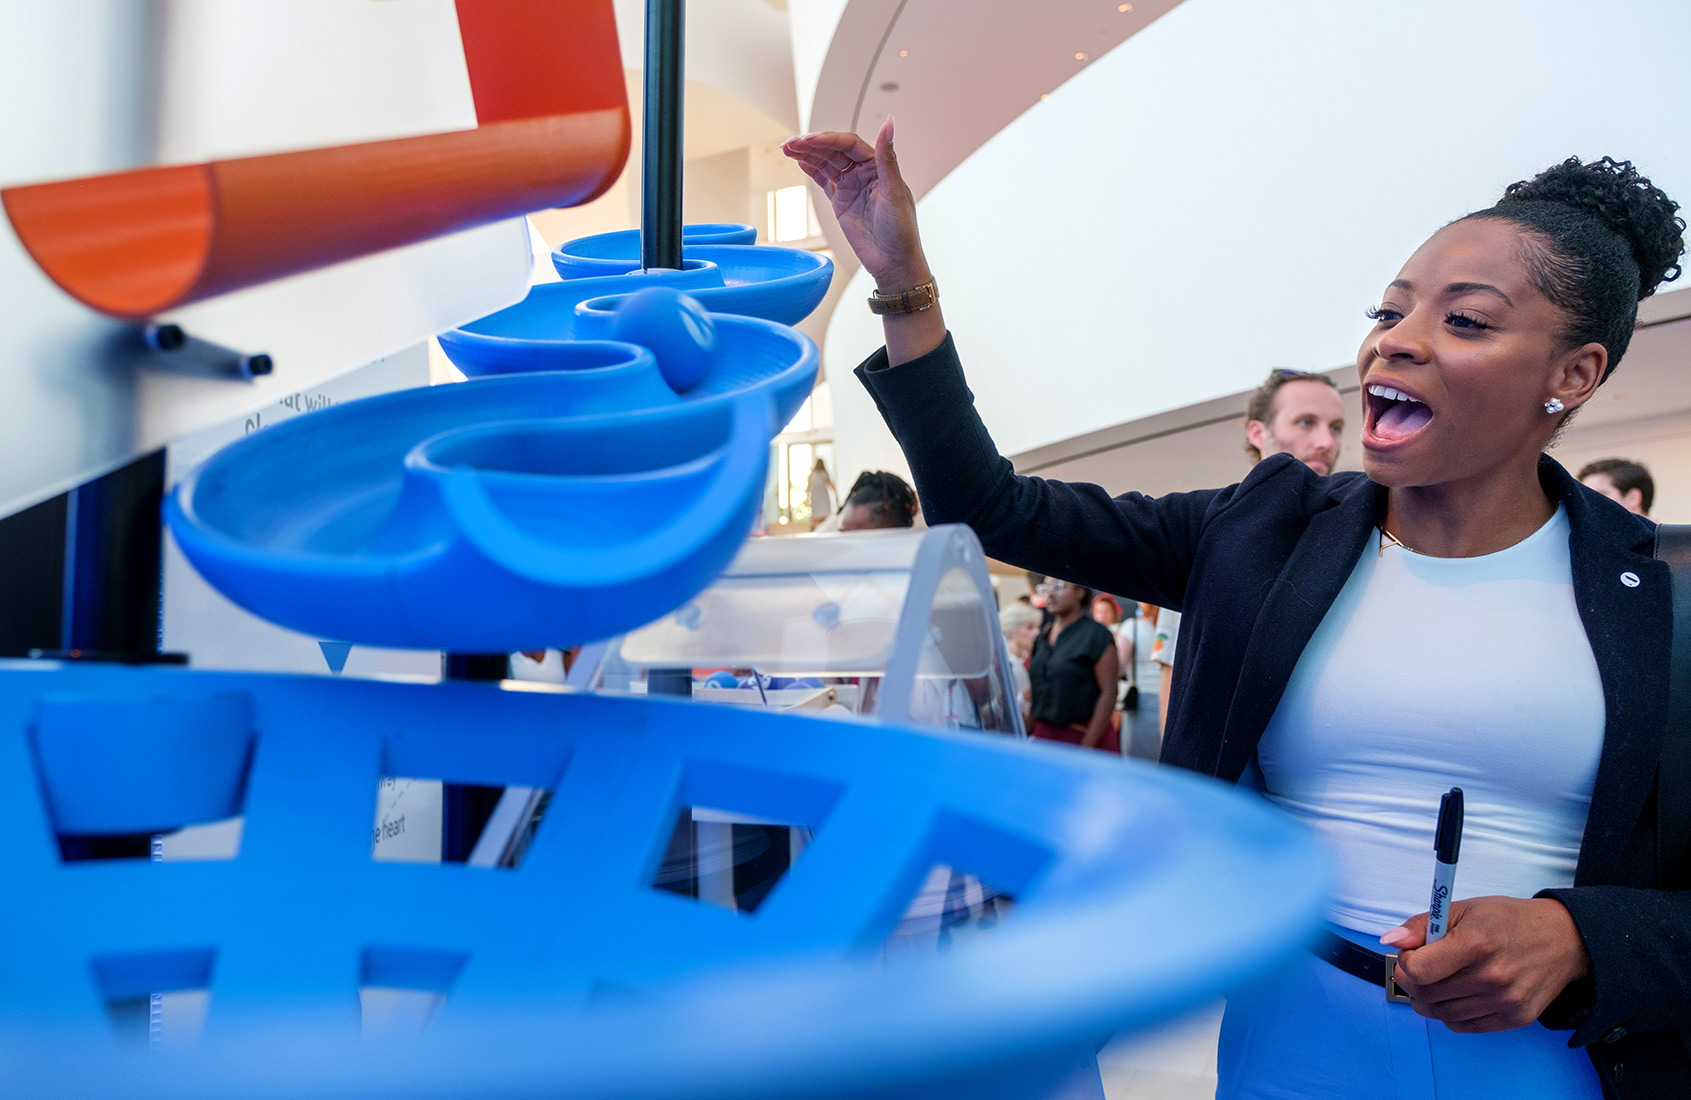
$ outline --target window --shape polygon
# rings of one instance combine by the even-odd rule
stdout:
[[[820,226],[813,208],[808,188],[803,185],[794,185],[769,192],[767,199],[769,238],[777,243],[800,241],[820,234]]]

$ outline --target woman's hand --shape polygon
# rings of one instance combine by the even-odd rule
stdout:
[[[1396,977],[1419,1014],[1443,1021],[1453,1032],[1472,1033],[1509,1030],[1531,1024],[1570,982],[1590,975],[1590,957],[1568,911],[1555,900],[1492,896],[1461,900],[1451,904],[1449,930],[1441,940],[1425,946],[1427,913],[1420,914],[1382,936],[1381,943],[1400,950]]]
[[[878,134],[873,148],[855,134],[834,132],[807,134],[787,140],[782,149],[824,192],[853,252],[883,292],[901,292],[932,279],[921,247],[912,194],[902,179],[893,147],[894,120],[889,116]]]

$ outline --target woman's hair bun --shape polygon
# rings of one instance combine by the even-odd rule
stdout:
[[[1630,161],[1618,161],[1606,156],[1587,165],[1575,156],[1529,180],[1511,184],[1498,204],[1499,208],[1515,202],[1543,203],[1569,207],[1596,218],[1627,241],[1639,270],[1639,300],[1650,295],[1660,282],[1676,279],[1681,271],[1678,261],[1684,250],[1685,220],[1677,216],[1678,204],[1636,170]]]

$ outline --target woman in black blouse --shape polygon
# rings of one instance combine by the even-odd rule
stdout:
[[[1120,668],[1112,633],[1089,615],[1092,590],[1055,579],[1047,585],[1047,608],[1052,618],[1035,642],[1029,668],[1032,690],[1032,737],[1063,742],[1119,753],[1118,735],[1111,722]]]

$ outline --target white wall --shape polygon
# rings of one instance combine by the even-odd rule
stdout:
[[[1570,431],[1566,440],[1552,450],[1554,457],[1575,474],[1587,463],[1605,458],[1622,457],[1642,464],[1649,470],[1656,485],[1655,501],[1650,515],[1660,522],[1691,523],[1691,414],[1678,412],[1662,416],[1641,419],[1586,432]]]
[[[759,224],[764,220],[765,191],[806,182],[801,172],[780,151],[780,144],[794,129],[761,111],[757,107],[709,83],[689,79],[684,95],[684,203],[693,204],[700,198],[701,185],[708,189],[718,186],[696,170],[700,162],[730,152],[744,157],[747,165],[742,197],[734,203],[733,216],[713,219]],[[627,69],[625,77],[635,139],[624,172],[607,192],[593,202],[571,209],[541,211],[530,216],[543,237],[552,247],[580,236],[639,227],[641,216],[643,89],[641,73]]]
[[[831,42],[849,0],[787,0],[788,14],[797,103],[797,113],[800,129],[808,129],[816,86]]]
[[[411,0],[403,4],[347,4],[339,0],[289,0],[288,4],[231,5],[218,0],[167,0],[162,29],[164,48],[157,160],[180,163],[475,128],[476,117],[453,0]]]
[[[1691,37],[1691,5],[1679,0],[1634,0],[1594,5],[1563,0],[1437,0],[1411,5],[1325,0],[1187,0],[1005,129],[931,192],[920,207],[926,246],[981,409],[1003,452],[1011,453],[1251,387],[1271,365],[1327,369],[1350,361],[1368,324],[1361,315],[1415,246],[1442,223],[1494,201],[1505,185],[1569,155],[1631,157],[1666,190],[1691,204],[1691,146],[1682,138],[1691,107],[1682,54]],[[828,331],[827,362],[835,403],[840,476],[897,462],[897,451],[847,368],[880,343],[878,324],[856,302],[870,287],[860,272]]]
[[[0,187],[108,171],[164,160],[183,160],[386,137],[475,124],[452,0],[381,4],[302,0],[285,5],[230,4],[207,0],[0,0],[0,39],[8,48],[0,86],[9,109],[0,113]],[[52,284],[26,252],[6,218],[0,223],[0,374],[8,388],[0,409],[0,515],[26,507],[196,430],[239,416],[518,300],[527,284],[529,258],[523,221],[509,219],[192,304],[162,316],[205,340],[273,356],[275,373],[240,384],[149,367],[116,322],[93,313]]]
[[[688,80],[713,85],[776,120],[790,133],[799,121],[787,12],[764,0],[708,0],[686,6],[685,64]],[[624,68],[637,71],[645,69],[644,0],[614,0]]]

